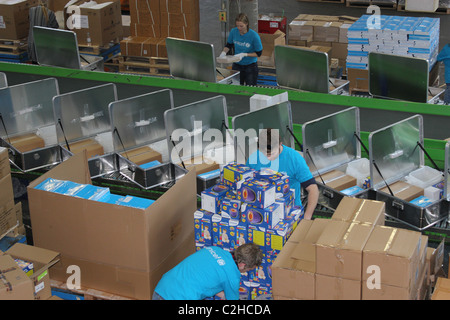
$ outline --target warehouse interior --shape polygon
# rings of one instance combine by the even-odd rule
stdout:
[[[120,44],[111,42],[104,48],[90,42],[94,34],[75,34],[78,44],[76,55],[87,60],[88,68],[59,66],[51,62],[65,63],[69,55],[51,55],[57,45],[43,32],[45,61],[31,63],[16,46],[21,40],[3,41],[0,47],[0,132],[0,184],[7,192],[1,197],[0,268],[11,267],[10,257],[22,263],[16,272],[28,275],[12,291],[0,284],[0,299],[63,300],[151,300],[154,289],[162,276],[188,256],[210,245],[233,253],[239,240],[225,241],[220,233],[223,229],[237,237],[241,226],[247,241],[257,243],[264,252],[262,267],[242,275],[239,291],[241,300],[450,300],[449,270],[450,208],[450,133],[448,125],[450,110],[444,102],[445,63],[433,61],[433,66],[426,64],[427,100],[437,90],[439,95],[423,102],[374,94],[369,87],[361,88],[351,81],[345,58],[332,60],[332,46],[314,50],[327,52],[326,73],[344,83],[342,90],[327,93],[302,90],[279,84],[283,77],[273,60],[260,58],[258,86],[241,86],[234,76],[221,82],[232,66],[217,61],[234,21],[234,16],[245,8],[250,18],[286,18],[285,34],[272,33],[268,36],[275,53],[276,41],[284,40],[279,47],[300,47],[291,28],[299,16],[337,17],[340,24],[357,23],[372,4],[379,7],[381,15],[439,20],[436,55],[450,42],[450,4],[447,0],[418,2],[434,4],[436,12],[407,11],[405,1],[354,1],[182,0],[180,14],[173,14],[172,19],[197,15],[198,30],[191,42],[212,45],[215,79],[211,81],[185,76],[190,64],[201,62],[203,55],[180,45],[190,36],[174,36],[174,47],[162,36],[154,42],[135,36],[151,24],[136,22],[134,16],[156,2],[160,10],[174,1],[133,0],[113,2],[119,7],[124,31]],[[237,129],[260,129],[269,127],[279,128],[285,144],[301,153],[318,184],[319,198],[312,220],[304,219],[304,209],[294,206],[294,198],[300,198],[304,207],[309,202],[304,188],[298,196],[292,190],[263,208],[268,220],[252,221],[248,204],[239,190],[245,184],[236,182],[249,171],[256,181],[259,173],[244,164],[253,146],[250,137],[240,145]],[[203,138],[209,128],[221,132],[226,141],[200,141],[200,155],[214,163],[198,162],[176,149],[184,147],[174,134]],[[97,198],[67,197],[51,190],[56,187],[68,188],[95,187]],[[381,265],[381,290],[368,290],[370,273],[365,271],[371,265]],[[147,42],[166,49],[166,56],[129,54],[133,48],[142,53]],[[69,286],[79,280],[69,277],[69,267],[75,265],[81,270],[81,286]],[[365,164],[363,177],[349,174],[357,163]],[[274,172],[271,183],[288,185],[282,173]],[[418,185],[411,184],[415,170],[426,173]],[[38,146],[23,137],[32,133],[44,141]],[[231,206],[235,202],[240,209],[238,219],[233,219]],[[337,172],[350,180],[335,187],[331,182],[343,178]],[[413,96],[408,84],[398,92]],[[277,211],[269,212],[276,201],[281,202]],[[216,234],[206,240],[204,232],[210,230]],[[294,67],[282,71],[296,76]],[[34,271],[29,270],[28,258],[34,262]],[[258,21],[250,21],[253,29],[259,29]],[[410,187],[407,199],[399,195]],[[170,59],[170,50],[176,50],[178,55]],[[183,76],[173,75],[177,66]],[[32,289],[30,279],[40,285]],[[403,185],[393,192],[395,182]],[[94,50],[83,57],[82,50]],[[222,300],[218,295],[206,300]],[[196,120],[205,122],[195,128]],[[53,163],[41,163],[49,157]],[[124,201],[137,201],[126,206]],[[29,3],[35,0],[17,0]]]

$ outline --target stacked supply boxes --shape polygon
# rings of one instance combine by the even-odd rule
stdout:
[[[167,53],[165,45],[165,37],[172,37],[190,40],[199,40],[199,0],[193,0],[178,1],[168,0],[154,1],[146,0],[130,0],[130,32],[131,36],[121,41],[121,52],[123,56],[167,57]]]
[[[347,30],[357,19],[352,17],[346,16],[313,15],[309,14],[299,14],[289,25],[288,44],[293,46],[310,47],[313,49],[323,48],[320,50],[327,52],[331,64],[331,59],[337,59],[338,65],[344,68],[347,55],[347,45],[348,47]],[[328,47],[328,50],[323,49]]]
[[[379,25],[370,15],[362,15],[348,30],[348,47],[347,68],[367,69],[368,65],[368,56],[369,52],[376,52],[420,58],[428,60],[430,71],[435,64],[439,48],[439,42],[440,22],[439,18],[395,16],[380,15]]]
[[[10,168],[8,149],[6,148],[0,147],[0,213],[0,239],[9,231],[17,225],[16,209],[15,205],[13,188],[12,179]]]
[[[428,243],[428,238],[414,231],[384,226],[384,218],[385,202],[344,197],[331,219],[302,220],[276,259],[273,265],[273,297],[277,299],[362,300],[422,299],[426,296],[427,282],[426,250]]]
[[[294,194],[290,187],[289,177],[281,173],[268,169],[256,171],[242,164],[231,163],[223,167],[221,174],[221,182],[201,193],[201,208],[195,212],[194,217],[196,246],[198,250],[206,246],[218,246],[231,252],[244,243],[253,242],[260,246],[264,254],[263,264],[259,267],[242,276],[240,292],[242,299],[254,299],[259,296],[272,293],[272,263],[280,252],[303,215],[303,210],[294,206]]]

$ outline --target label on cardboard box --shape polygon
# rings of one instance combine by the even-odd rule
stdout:
[[[6,29],[6,26],[3,16],[0,16],[0,28],[5,29]]]

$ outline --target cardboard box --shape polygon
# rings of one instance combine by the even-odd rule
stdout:
[[[161,28],[159,25],[151,24],[145,24],[141,23],[139,24],[135,23],[131,23],[130,26],[130,31],[132,36],[150,38],[148,37],[154,38],[156,39],[161,38]]]
[[[193,215],[197,208],[196,190],[192,187],[196,181],[196,172],[189,172],[146,209],[139,209],[66,196],[33,188],[48,178],[72,181],[78,183],[91,183],[86,152],[71,157],[32,182],[28,187],[28,194],[30,217],[33,222],[33,245],[61,253],[61,263],[52,268],[52,279],[65,282],[68,276],[66,272],[68,266],[75,265],[80,267],[83,286],[137,299],[151,299],[153,291],[162,275],[195,251]]]
[[[22,153],[36,149],[45,147],[45,143],[43,139],[34,133],[30,133],[28,134],[20,135],[18,136],[10,137],[8,142],[16,149],[20,152]]]
[[[299,21],[293,20],[289,25],[289,41],[294,40],[298,40],[313,41],[314,27],[316,23],[313,21]]]
[[[346,59],[348,54],[348,44],[344,43],[334,42],[332,42],[331,47],[332,45],[331,57],[334,58],[342,59]]]
[[[420,254],[421,242],[421,233],[404,229],[381,226],[375,226],[363,250],[363,281],[366,281],[373,273],[366,272],[370,266],[378,266],[380,274],[380,283],[390,286],[405,288],[411,291],[415,286],[418,276]]]
[[[20,243],[16,243],[5,252],[13,258],[33,263],[34,269],[33,274],[28,277],[33,281],[34,289],[34,296],[35,300],[45,300],[51,298],[51,291],[49,271],[51,267],[59,262],[59,253],[41,248]]]
[[[2,254],[4,255],[0,255],[0,270],[2,274],[2,281],[0,281],[0,300],[34,300],[34,289],[32,281],[28,277],[25,273],[17,264],[12,257],[6,254]]]
[[[199,13],[197,12],[189,14],[162,12],[160,14],[161,22],[161,26],[183,27],[186,28],[199,28]]]
[[[0,179],[0,191],[1,189],[0,196],[0,206],[5,205],[12,201],[14,201],[14,196],[12,180],[11,174],[9,174],[4,177]]]
[[[367,223],[377,225],[384,225],[385,203],[381,201],[360,199],[358,198],[347,197],[343,197],[343,198],[337,207],[331,218],[333,220],[339,220],[349,222],[363,223]]]
[[[426,260],[430,267],[430,275],[435,275],[439,270],[442,267],[444,259],[445,240],[444,238],[436,248],[428,247],[426,253]]]
[[[326,186],[333,189],[338,191],[343,190],[356,185],[356,178],[355,178],[337,170],[333,170],[328,172],[321,175],[322,179],[320,180],[316,176],[316,180],[317,180],[321,182],[323,180]]]
[[[67,9],[69,5],[79,6],[79,24],[80,28],[73,28],[73,30],[77,35],[77,40],[79,45],[88,45],[88,38],[92,39],[90,45],[107,46],[110,42],[119,43],[123,36],[123,31],[121,13],[121,5],[120,0],[97,0],[97,5],[89,7],[85,6],[86,1],[82,0],[74,0],[67,3],[65,7]],[[72,18],[67,11],[71,11],[66,9],[64,12],[65,16],[65,21],[70,18]]]
[[[315,300],[361,300],[361,281],[353,280],[342,278],[334,277],[318,274],[316,274],[315,293]]]
[[[0,2],[0,39],[17,40],[23,39],[28,37],[29,29],[29,18],[28,14],[29,10],[33,3],[32,1],[22,0],[9,0]]]
[[[12,200],[4,204],[0,205],[0,237],[2,237],[6,233],[16,226],[18,226],[18,222],[16,214],[16,209],[14,203],[14,199],[12,199]]]
[[[282,31],[278,30],[273,34],[259,33],[263,47],[264,48],[261,56],[258,60],[261,65],[274,66],[274,50],[275,46],[280,45],[286,45],[286,39],[285,35]]]
[[[7,148],[1,147],[0,148],[0,179],[11,173],[11,169],[9,159],[9,151]]]
[[[177,0],[160,0],[160,12],[178,13],[191,14],[199,12],[199,0],[185,0],[181,1]]]
[[[171,26],[161,26],[161,38],[173,37],[182,39],[199,41],[200,30],[198,25],[196,26],[191,27],[177,26],[169,25]]]
[[[140,0],[129,0],[129,6],[130,18],[132,23],[141,24],[151,24],[157,26],[161,24],[160,15],[160,5],[159,1],[155,1],[147,0],[144,1]]]
[[[347,68],[347,78],[349,82],[349,88],[354,89],[366,90],[367,92],[369,89],[369,76],[368,71],[367,69],[363,69]]]
[[[416,296],[416,292],[414,288],[407,288],[395,286],[388,285],[381,282],[380,289],[369,289],[363,280],[362,285],[362,300],[414,300]]]
[[[419,197],[419,196],[423,196],[425,190],[421,188],[407,183],[402,181],[398,181],[394,183],[389,185],[389,186],[395,197],[409,202],[410,201]],[[385,187],[379,190],[380,191],[386,193],[390,195],[389,188]]]
[[[316,246],[316,273],[336,277],[360,281],[362,276],[363,249],[367,242],[373,229],[373,225],[368,224],[352,223],[335,220],[331,220],[317,241]]]
[[[158,40],[153,38],[148,37],[136,36],[131,36],[127,38],[120,41],[121,53],[125,56],[145,56],[149,57],[156,56],[153,51],[152,43]]]
[[[339,41],[339,28],[341,27],[342,23],[338,22],[325,21],[321,22],[317,22],[314,26],[313,35],[313,41],[317,41],[336,42]]]
[[[208,159],[201,157],[203,156],[198,156],[193,158],[186,160],[183,161],[185,168],[189,171],[195,170],[197,174],[197,175],[219,169],[219,164],[213,161],[207,160]],[[177,164],[182,167],[183,167],[183,163],[179,162]]]
[[[84,140],[73,142],[69,144],[70,150],[73,154],[77,154],[81,153],[84,151],[88,152],[87,153],[87,157],[90,158],[96,156],[102,155],[104,154],[104,150],[103,146],[93,139],[84,139]]]
[[[266,180],[249,179],[247,180],[242,180],[238,183],[237,190],[236,199],[256,207],[259,208],[266,208],[275,203],[276,195],[276,190],[275,186]]]
[[[157,161],[162,162],[162,155],[158,152],[147,146],[142,146],[144,147],[140,147],[129,150],[125,152],[121,153],[121,155],[125,157],[134,163],[138,165],[140,165],[148,163],[153,161]]]
[[[431,298],[431,300],[450,300],[450,280],[442,277],[438,277],[437,280],[433,294]]]
[[[248,179],[253,179],[257,170],[252,169],[246,165],[237,163],[229,163],[223,167],[223,182],[227,185],[231,186],[236,190],[238,186],[238,182]]]

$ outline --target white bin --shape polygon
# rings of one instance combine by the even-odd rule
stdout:
[[[422,167],[409,173],[409,175],[405,178],[407,183],[417,186],[424,189],[435,184],[440,182],[443,178],[442,173],[437,170],[427,166]]]

